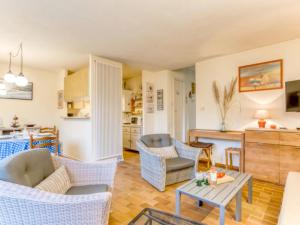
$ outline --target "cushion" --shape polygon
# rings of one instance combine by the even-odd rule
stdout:
[[[12,155],[4,159],[0,160],[0,180],[4,181],[18,184],[30,187],[34,187],[47,177],[55,171],[54,166],[52,162],[51,155],[47,149],[35,149],[33,150],[23,151]]]
[[[173,158],[177,158],[178,156],[177,151],[176,153],[175,147],[171,145],[171,146],[156,148],[149,148],[149,151],[166,159]]]
[[[60,194],[64,194],[71,188],[71,184],[70,179],[67,173],[65,166],[61,166],[53,173],[39,184],[34,188],[36,188],[45,191]]]
[[[109,190],[109,186],[105,184],[99,184],[97,185],[93,185],[75,186],[71,187],[66,193],[66,195],[81,195],[92,194],[96,193],[107,192]]]
[[[176,171],[189,168],[194,166],[195,164],[194,160],[186,159],[187,158],[183,158],[177,157],[179,158],[174,158],[166,159],[166,171],[169,172]]]
[[[151,134],[149,135],[145,135],[141,137],[141,141],[148,147],[156,147],[156,148],[169,146],[172,145],[172,141],[169,134]]]

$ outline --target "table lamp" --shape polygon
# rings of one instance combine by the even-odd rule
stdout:
[[[259,128],[265,128],[266,122],[266,120],[264,120],[270,118],[269,116],[269,112],[267,110],[259,109],[260,110],[256,110],[254,117],[254,118],[258,119],[258,124]]]

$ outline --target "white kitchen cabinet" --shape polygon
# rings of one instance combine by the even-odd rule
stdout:
[[[142,133],[141,130],[143,129],[139,126],[123,126],[123,148],[128,149],[134,150],[138,150],[136,145],[136,141],[141,137]]]
[[[128,90],[123,90],[122,95],[122,111],[125,112],[131,112],[131,103],[132,91]]]

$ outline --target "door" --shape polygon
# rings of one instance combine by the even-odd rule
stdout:
[[[175,79],[174,82],[174,136],[176,139],[184,142],[185,140],[185,105],[184,100],[185,96],[184,91],[184,82],[180,80]]]

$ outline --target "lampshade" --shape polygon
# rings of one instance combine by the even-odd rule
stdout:
[[[6,88],[5,84],[1,83],[0,84],[0,90],[5,90]]]
[[[1,96],[6,95],[7,95],[7,91],[5,89],[1,89],[0,91],[0,95],[3,95]]]
[[[256,110],[254,117],[254,118],[259,119],[266,119],[270,118],[269,112],[268,111],[263,109],[258,109],[260,110]]]
[[[16,76],[10,71],[8,71],[4,76],[4,80],[8,83],[14,83],[16,80]]]
[[[28,83],[28,81],[26,77],[21,73],[17,76],[16,81],[16,85],[22,87],[26,86]]]

